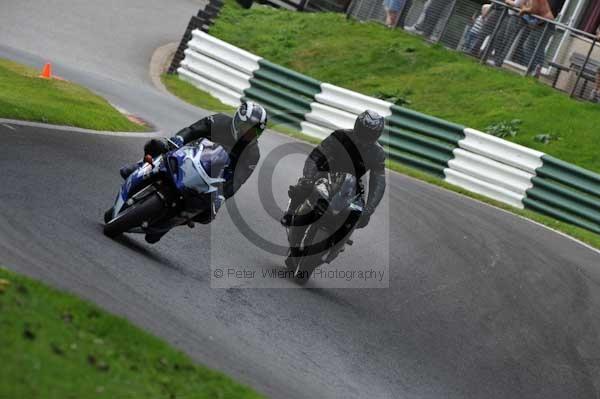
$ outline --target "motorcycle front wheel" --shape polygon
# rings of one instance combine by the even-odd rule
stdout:
[[[328,233],[324,231],[316,225],[312,224],[308,229],[303,240],[303,247],[310,252],[306,254],[298,260],[298,265],[294,274],[294,281],[300,285],[305,285],[310,279],[315,269],[323,263],[322,259],[323,255],[327,250]]]
[[[114,218],[105,224],[103,232],[108,237],[113,238],[136,227],[140,227],[143,222],[148,221],[154,217],[164,206],[163,201],[157,194],[153,194],[125,209]]]

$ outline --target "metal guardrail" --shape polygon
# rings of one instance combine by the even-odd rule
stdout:
[[[480,2],[469,0],[400,0],[396,3],[403,7],[397,12],[386,10],[382,0],[353,0],[346,15],[361,20],[388,23],[390,15],[395,17],[394,26],[422,36],[428,40],[454,50],[463,52],[479,59],[482,64],[504,68],[523,75],[531,75],[552,86],[580,98],[600,101],[600,91],[595,99],[594,87],[600,89],[599,76],[600,60],[594,60],[593,56],[598,37],[560,22],[534,16],[521,17],[518,10],[499,0],[488,0],[489,4],[483,7]]]
[[[316,12],[320,11],[329,12],[346,12],[351,0],[258,0],[256,2],[278,8],[291,9],[289,10]]]

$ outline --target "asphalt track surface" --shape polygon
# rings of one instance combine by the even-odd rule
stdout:
[[[389,175],[388,195],[369,227],[355,234],[355,243],[330,268],[356,269],[389,262],[389,289],[332,289],[315,280],[309,289],[244,289],[244,283],[230,289],[211,289],[211,266],[281,267],[282,257],[257,248],[232,222],[237,217],[224,208],[213,225],[174,231],[153,247],[134,235],[113,242],[101,234],[101,214],[113,199],[120,182],[117,167],[138,157],[145,137],[97,135],[0,123],[0,263],[83,296],[162,337],[206,365],[217,368],[275,398],[597,398],[600,387],[600,254],[549,230],[486,205],[394,173]],[[198,2],[145,0],[85,2],[30,0],[0,4],[0,56],[39,66],[44,59],[52,60],[59,75],[86,85],[168,133],[206,113],[153,89],[146,71],[153,49],[178,38],[191,15],[197,11]],[[238,202],[243,219],[267,239],[282,243],[284,233],[258,201],[259,192],[272,191],[279,206],[283,206],[286,186],[301,172],[302,156],[294,155],[277,164],[272,187],[260,185],[257,172],[240,192]],[[311,147],[271,132],[260,142],[264,156],[285,145],[302,154]],[[294,287],[284,279],[279,286]],[[268,158],[259,170],[270,167]]]

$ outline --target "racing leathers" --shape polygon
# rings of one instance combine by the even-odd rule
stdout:
[[[224,114],[216,114],[204,118],[181,130],[175,135],[169,139],[162,138],[149,140],[144,147],[144,153],[150,155],[154,158],[176,147],[180,147],[194,141],[204,138],[222,146],[227,152],[229,156],[229,164],[224,168],[224,181],[221,192],[225,199],[232,197],[247,180],[253,172],[260,158],[260,153],[256,137],[248,134],[237,139],[232,127],[232,118]],[[194,222],[206,224],[212,222],[212,213],[208,210],[193,217]],[[122,177],[126,178],[139,167],[140,163],[123,166],[120,172]],[[146,240],[151,243],[157,242],[163,234],[146,234]]]
[[[385,152],[381,145],[376,142],[367,143],[358,139],[356,134],[352,129],[334,131],[316,147],[310,153],[304,165],[303,176],[299,181],[298,185],[290,187],[289,195],[291,200],[288,212],[282,219],[283,225],[290,225],[289,239],[291,251],[290,257],[302,256],[298,253],[298,247],[309,225],[305,220],[299,224],[293,223],[294,214],[310,193],[313,183],[319,172],[336,172],[349,173],[357,177],[359,184],[359,190],[362,195],[363,189],[361,178],[370,171],[368,194],[367,200],[357,227],[361,228],[366,226],[371,215],[382,199],[386,188],[385,169]]]
[[[235,137],[232,127],[232,118],[224,114],[216,114],[202,119],[178,132],[171,140],[179,145],[184,145],[195,140],[202,138],[206,138],[222,146],[228,152],[230,159],[229,165],[225,169],[224,174],[225,182],[223,186],[223,194],[225,198],[229,198],[235,194],[251,175],[259,161],[260,155],[257,139],[254,137],[250,138],[243,136],[239,139]]]
[[[255,137],[248,139],[245,135],[237,140],[232,129],[232,118],[224,114],[216,114],[204,118],[185,128],[169,139],[153,139],[147,142],[144,147],[144,153],[154,157],[167,152],[175,146],[179,147],[202,138],[206,138],[213,142],[222,146],[228,153],[230,161],[224,172],[223,194],[226,199],[232,197],[252,174],[260,158],[259,146]],[[126,178],[140,166],[139,162],[122,167],[121,172],[122,177]]]

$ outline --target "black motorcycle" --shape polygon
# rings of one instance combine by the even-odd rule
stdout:
[[[354,175],[347,173],[324,173],[315,179],[306,200],[294,211],[290,227],[286,229],[290,246],[299,248],[301,256],[293,258],[293,262],[286,262],[286,265],[296,281],[301,284],[306,284],[316,268],[325,263],[329,264],[344,250],[346,245],[352,245],[353,241],[350,238],[363,211],[364,203],[362,192],[362,188]],[[296,242],[291,242],[290,229],[306,228],[302,238]],[[288,208],[292,202],[290,199],[287,212],[292,211]]]

